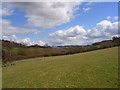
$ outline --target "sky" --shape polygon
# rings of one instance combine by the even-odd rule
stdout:
[[[95,42],[99,42],[103,40],[108,40],[112,38],[114,36],[118,36],[118,2],[68,2],[6,2],[2,3],[2,8],[0,11],[2,11],[2,16],[0,16],[2,21],[2,32],[2,39],[15,41],[15,42],[19,43],[23,43],[27,45],[35,45],[33,44],[43,45],[47,44],[52,46],[61,45],[86,45],[91,44]]]

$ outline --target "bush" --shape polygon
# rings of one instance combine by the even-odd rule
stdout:
[[[6,56],[6,51],[2,49],[2,61],[5,62]]]
[[[25,56],[26,54],[26,53],[25,49],[19,49],[18,51],[18,55]]]
[[[61,45],[60,48],[61,46],[60,50],[59,48],[43,47],[45,48],[39,46],[38,48],[37,44],[35,47],[26,47],[28,46],[24,47],[19,45],[21,47],[15,47],[16,44],[12,43],[10,43],[15,45],[9,45],[7,48],[7,45],[9,42],[6,42],[2,44],[4,45],[5,43],[6,47],[5,45],[2,49],[2,56],[3,62],[11,61],[16,60],[31,58],[38,57],[45,57],[52,56],[65,55],[78,53],[83,52],[92,51],[94,50],[107,48],[112,47],[119,46],[120,44],[120,38],[115,38],[112,40],[104,41],[96,43],[91,45],[81,46],[68,46],[66,49],[64,45],[63,48]]]

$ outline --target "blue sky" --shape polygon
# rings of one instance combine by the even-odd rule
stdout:
[[[14,33],[14,30],[12,34],[3,34],[3,36],[5,36],[13,38],[14,41],[17,41],[21,42],[23,41],[27,44],[31,44],[26,42],[28,42],[23,40],[26,38],[29,38],[30,40],[29,42],[38,42],[39,41],[50,44],[51,45],[57,45],[78,44],[82,45],[83,44],[88,44],[97,41],[106,39],[110,39],[112,37],[106,36],[105,37],[101,35],[101,37],[92,39],[91,42],[87,42],[90,40],[92,34],[91,35],[79,35],[81,34],[80,32],[78,37],[78,34],[71,38],[71,40],[68,40],[68,38],[65,32],[66,31],[70,29],[72,27],[73,31],[76,32],[74,31],[79,32],[76,29],[74,29],[76,25],[82,26],[86,32],[88,34],[88,29],[91,29],[91,31],[93,27],[97,27],[96,24],[106,20],[107,21],[111,22],[112,24],[118,21],[117,19],[118,13],[118,3],[116,2],[97,2],[92,3],[89,5],[87,5],[87,2],[83,2],[85,3],[78,4],[74,7],[73,5],[69,5],[74,8],[66,9],[66,11],[68,11],[71,9],[72,11],[72,16],[67,16],[69,19],[68,21],[67,18],[64,22],[64,18],[65,20],[64,16],[60,16],[63,18],[63,22],[62,20],[59,20],[57,23],[56,21],[61,18],[58,18],[60,17],[55,18],[57,20],[55,20],[49,19],[50,22],[45,22],[49,20],[44,20],[47,18],[44,18],[43,23],[48,23],[49,25],[44,24],[42,25],[41,26],[42,22],[36,21],[33,20],[33,23],[32,20],[33,18],[34,16],[35,20],[37,16],[38,20],[42,20],[39,16],[41,13],[37,13],[37,10],[32,12],[23,5],[25,4],[16,4],[16,5],[13,3],[11,4],[16,6],[14,7],[6,7],[5,3],[4,5],[3,3],[3,10],[7,10],[7,13],[10,13],[9,15],[3,15],[2,18],[3,20],[7,20],[11,22],[9,26],[16,27],[18,28],[16,29],[22,28],[26,29],[30,29],[31,32],[27,31],[29,33]],[[46,12],[42,12],[42,13],[43,14],[47,14],[47,13],[47,9],[43,9],[43,7],[38,7],[38,12],[42,10],[46,10]],[[40,17],[44,17],[54,18],[56,13],[53,13],[53,15],[49,12],[48,15],[52,15],[52,16],[42,16]],[[58,34],[61,29],[62,31],[62,33],[65,34],[63,37],[59,37],[59,34]],[[82,37],[90,38],[89,39],[89,40],[84,41]],[[34,30],[33,29],[37,30],[37,33],[35,34]],[[61,15],[65,13],[61,11],[60,11]],[[75,42],[79,42],[80,39],[82,43],[77,43]],[[33,25],[31,25],[35,23],[38,22],[37,24]],[[93,32],[95,35],[94,29],[91,33]],[[78,10],[72,10],[73,9],[77,8],[76,9]],[[73,40],[73,39],[77,37],[77,39]],[[31,23],[28,25],[29,21]],[[10,4],[12,3],[8,3],[6,4]],[[64,9],[64,8],[60,9],[60,10]],[[51,24],[52,23],[56,23],[55,24]],[[11,31],[12,33],[12,29],[10,29]],[[66,38],[64,41],[64,37]],[[31,16],[33,13],[33,17],[32,16]],[[30,19],[30,21],[27,20]],[[49,35],[52,34],[52,36]],[[113,37],[115,35],[114,33]],[[64,7],[66,8],[67,6]],[[78,29],[79,31],[79,26]],[[12,37],[15,36],[14,38]],[[28,7],[30,7],[29,5]],[[48,10],[49,11],[49,7]],[[64,15],[66,16],[66,14]],[[105,23],[107,23],[106,21]],[[98,31],[100,31],[99,29]],[[110,30],[109,32],[111,32]],[[55,33],[56,31],[56,35]],[[20,40],[18,40],[19,38]],[[55,39],[55,43],[54,41]],[[59,41],[60,39],[60,43]],[[27,4],[26,5],[27,7]],[[34,11],[34,8],[33,9]],[[58,10],[59,12],[59,9]],[[10,12],[11,10],[11,13]],[[4,21],[3,22],[4,24]],[[38,24],[39,23],[41,24]],[[6,31],[7,33],[7,30]],[[65,43],[66,42],[68,43]]]

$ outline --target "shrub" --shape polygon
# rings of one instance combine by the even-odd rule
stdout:
[[[24,49],[19,49],[18,51],[18,55],[25,56],[26,54],[26,50]]]

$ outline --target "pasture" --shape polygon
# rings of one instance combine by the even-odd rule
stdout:
[[[115,48],[111,48],[98,50],[87,52],[69,55],[57,56],[45,57],[35,58],[12,62],[12,66],[10,62],[6,67],[3,67],[2,70],[2,84],[3,88],[117,88],[118,86],[118,47],[113,47]]]

